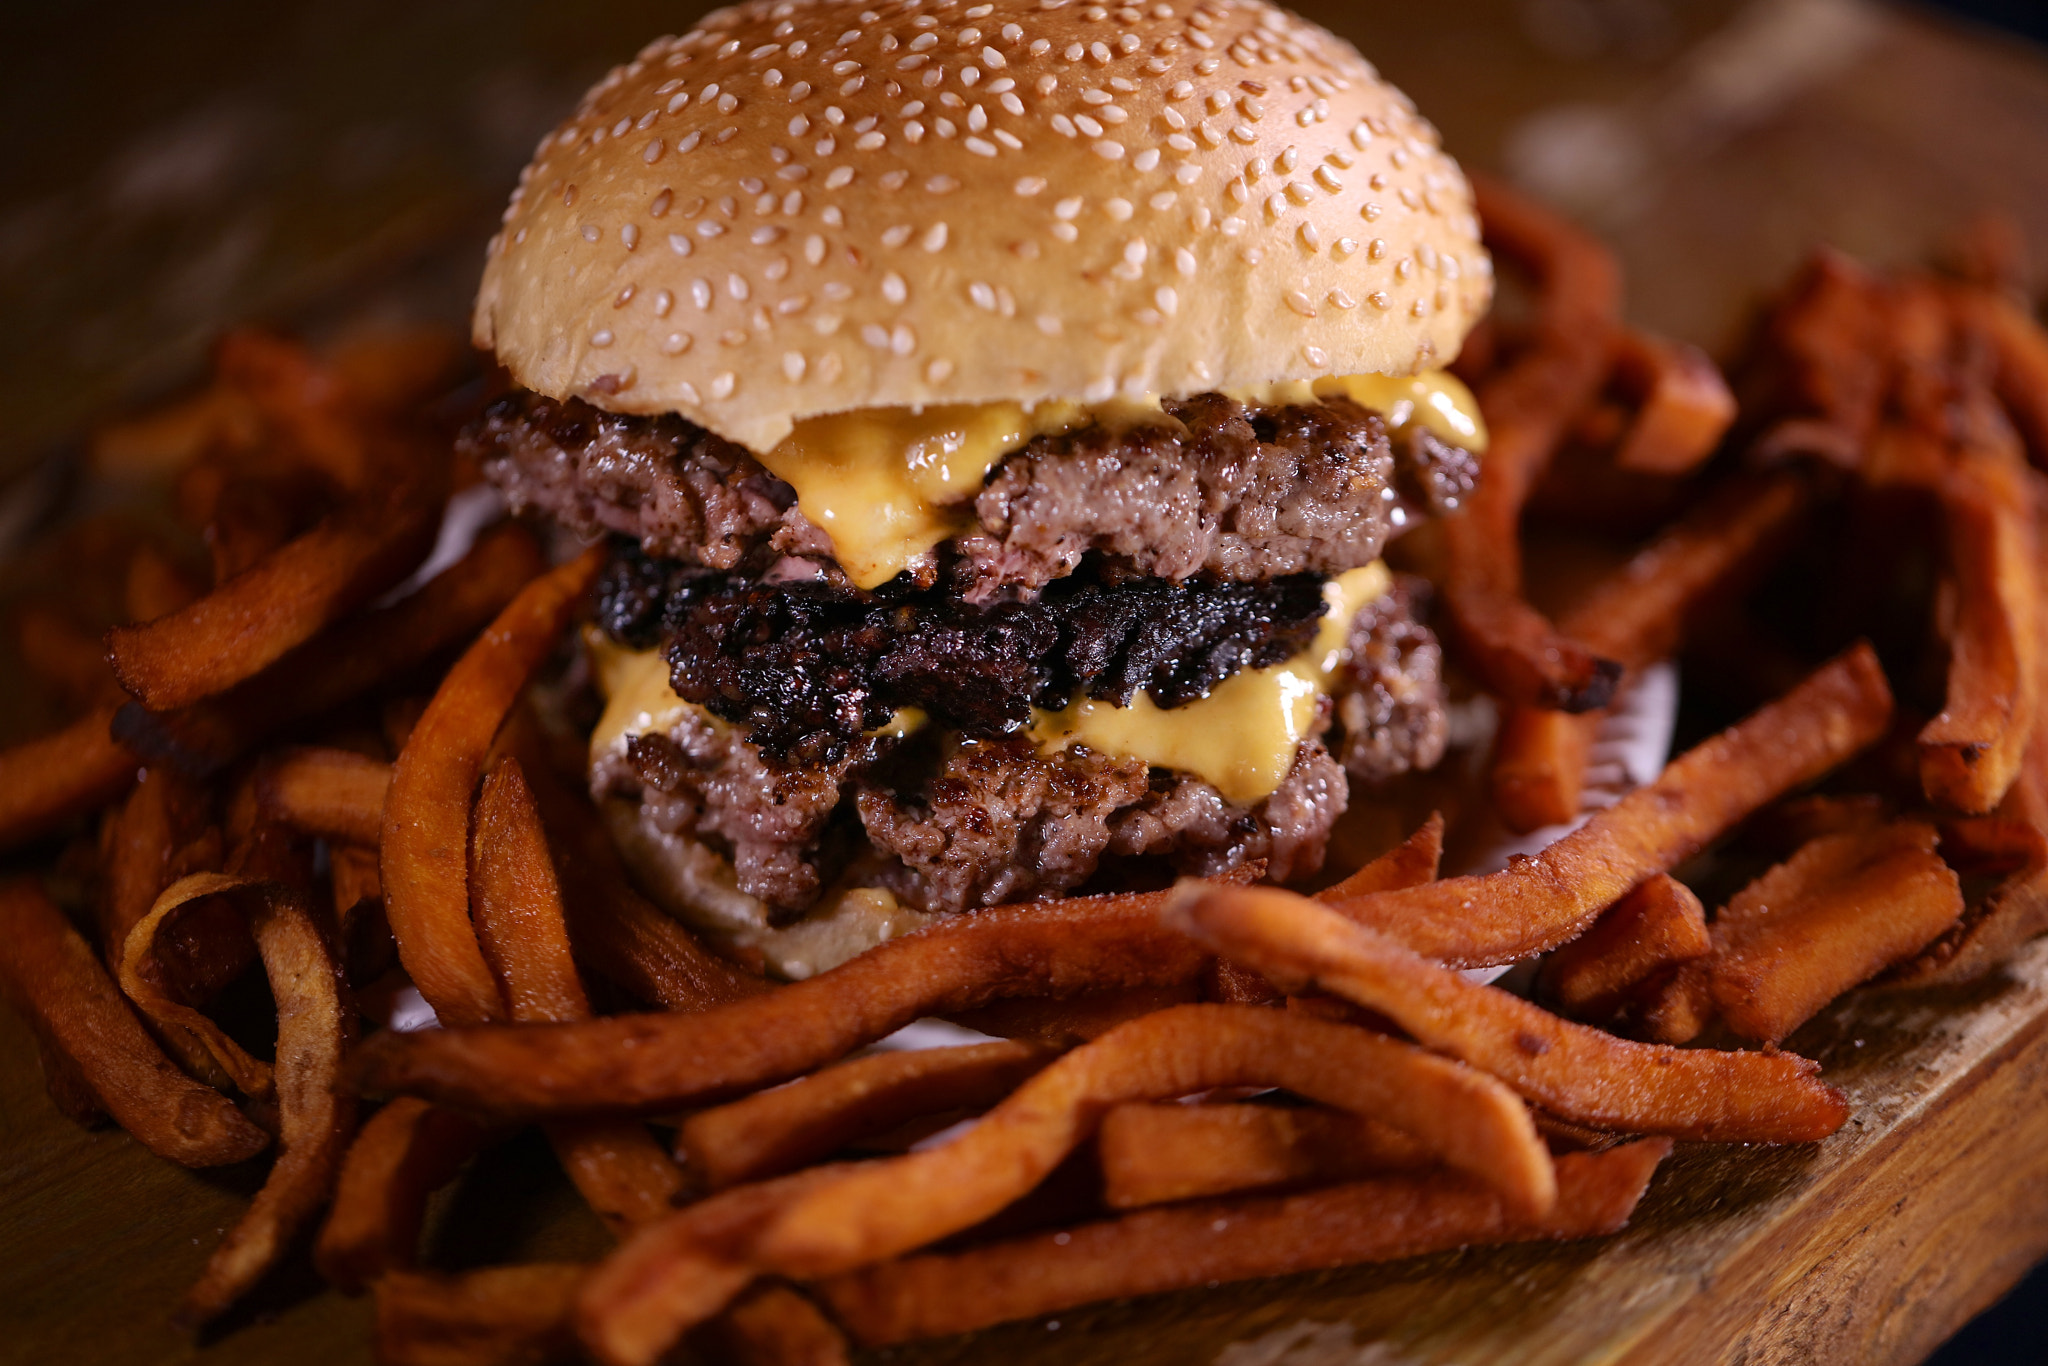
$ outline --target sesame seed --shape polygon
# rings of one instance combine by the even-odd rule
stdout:
[[[615,298],[613,305],[615,309],[623,307],[630,302],[636,292],[636,287],[628,283],[618,294]]]
[[[596,224],[585,224],[581,230],[581,235],[586,242],[596,242],[601,234]]]
[[[651,217],[658,218],[665,216],[673,200],[673,194],[672,190],[665,188],[654,197],[650,204],[648,211]]]
[[[1390,306],[1390,296],[1384,291],[1375,291],[1368,295],[1368,301],[1376,308],[1384,310]]]
[[[690,290],[693,303],[701,311],[708,311],[712,305],[714,296],[712,288],[708,280],[701,278],[691,281]]]
[[[1063,242],[1072,243],[1078,239],[1078,229],[1072,222],[1057,222],[1050,228],[1051,234]]]
[[[1036,176],[1026,176],[1017,180],[1013,187],[1015,193],[1023,197],[1031,197],[1043,192],[1048,182],[1042,177]]]
[[[1154,300],[1160,312],[1167,316],[1172,316],[1177,312],[1178,302],[1177,292],[1170,286],[1160,286],[1154,293]]]
[[[691,347],[692,337],[686,333],[676,332],[668,334],[662,345],[662,350],[669,355],[680,355],[684,353]]]
[[[1311,367],[1319,369],[1326,367],[1328,363],[1328,356],[1322,348],[1312,345],[1305,345],[1302,349],[1303,358]]]
[[[1134,209],[1129,201],[1120,197],[1113,197],[1104,203],[1103,210],[1108,216],[1117,221],[1126,221],[1133,216]]]
[[[710,392],[713,400],[723,400],[732,396],[737,386],[737,377],[732,371],[725,371],[714,377],[710,386]]]
[[[1387,245],[1385,239],[1377,238],[1371,240],[1367,247],[1368,260],[1378,261],[1386,255]]]
[[[1340,260],[1346,258],[1357,251],[1359,244],[1355,239],[1346,237],[1340,238],[1333,249],[1333,254]]]
[[[1251,144],[1257,141],[1257,134],[1248,124],[1239,123],[1234,125],[1228,130],[1231,138],[1243,144]]]
[[[1356,307],[1356,300],[1345,291],[1340,288],[1331,290],[1327,297],[1329,303],[1338,308],[1348,310]]]
[[[980,156],[991,157],[998,155],[998,149],[996,145],[988,140],[977,136],[969,136],[964,140],[962,145],[970,152]]]
[[[706,219],[698,224],[697,231],[699,236],[708,239],[722,235],[726,230],[724,224],[714,220]]]
[[[784,352],[782,359],[782,368],[786,378],[793,383],[802,379],[808,367],[807,359],[802,352],[796,351]]]
[[[1102,123],[1091,116],[1083,114],[1073,116],[1073,123],[1083,134],[1090,138],[1099,138],[1104,135],[1105,129]]]
[[[1092,143],[1093,150],[1102,157],[1113,160],[1121,158],[1125,150],[1122,144],[1112,140],[1104,139]]]
[[[1148,172],[1156,169],[1162,156],[1157,148],[1147,148],[1133,157],[1133,167],[1142,172]]]
[[[1192,185],[1200,179],[1202,173],[1201,168],[1193,163],[1184,163],[1175,170],[1175,181],[1183,185]]]
[[[876,322],[863,325],[860,335],[865,344],[876,350],[887,350],[889,345],[889,330]]]
[[[899,248],[907,243],[914,229],[908,224],[898,224],[890,227],[883,232],[881,239],[885,246],[892,249]]]
[[[1288,291],[1284,297],[1288,307],[1303,317],[1314,318],[1317,314],[1311,300],[1301,290]]]
[[[926,253],[934,253],[943,249],[948,239],[948,225],[943,220],[926,231],[920,244]]]
[[[609,347],[614,342],[614,333],[609,329],[600,329],[591,335],[590,343],[593,347],[602,348]]]
[[[997,306],[994,288],[984,282],[976,281],[969,284],[968,293],[972,302],[985,311],[994,312]]]
[[[850,167],[842,166],[834,169],[828,174],[824,182],[827,189],[834,190],[840,189],[851,183],[855,177],[855,171]]]
[[[881,282],[881,289],[885,299],[892,304],[901,306],[907,299],[907,286],[902,276],[894,271],[886,273]]]
[[[1304,247],[1312,251],[1320,250],[1320,239],[1319,234],[1313,223],[1303,222],[1298,229],[1298,235]]]
[[[1419,298],[1411,305],[1410,312],[1412,316],[1419,319],[1427,316],[1428,307],[1425,301]]]
[[[1375,221],[1383,214],[1383,208],[1377,203],[1369,202],[1361,206],[1361,216],[1368,221]]]

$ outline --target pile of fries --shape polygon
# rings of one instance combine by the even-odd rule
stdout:
[[[1502,873],[1440,878],[1441,818],[1310,898],[1236,877],[962,914],[797,984],[768,983],[715,955],[633,888],[583,787],[583,752],[532,685],[562,676],[601,550],[550,565],[528,530],[506,522],[416,585],[452,488],[444,354],[392,340],[321,355],[258,333],[229,338],[204,393],[102,435],[100,472],[165,482],[188,539],[145,526],[72,528],[38,555],[65,570],[16,604],[19,653],[69,723],[0,755],[0,842],[44,861],[0,890],[0,980],[39,1041],[52,1102],[83,1123],[109,1118],[160,1155],[197,1168],[274,1155],[264,1186],[178,1311],[193,1326],[216,1318],[305,1240],[334,1286],[375,1296],[379,1353],[387,1363],[656,1362],[681,1340],[740,1363],[807,1363],[1115,1298],[1512,1240],[1588,1238],[1622,1228],[1672,1142],[1812,1143],[1846,1122],[1846,1100],[1782,1042],[1838,995],[1878,976],[1899,987],[1979,976],[2048,925],[2048,734],[2041,733],[2045,551],[2033,464],[2048,464],[2048,343],[1996,259],[1951,276],[1877,277],[1824,253],[1767,312],[1733,391],[1705,356],[1623,325],[1617,266],[1601,246],[1503,188],[1480,188],[1488,242],[1528,284],[1527,322],[1482,327],[1463,360],[1494,436],[1469,510],[1401,549],[1438,580],[1453,655],[1499,708],[1482,798],[1514,830],[1569,823],[1579,812],[1599,713],[1646,666],[1683,657],[1695,740],[1653,780]],[[426,1203],[483,1148],[536,1123],[618,1247],[595,1265],[513,1265],[449,1275],[417,1266]],[[1578,499],[1592,520],[1621,507],[1634,551],[1546,618],[1525,586],[1523,510]],[[275,1009],[275,1050],[260,1058],[217,1005],[260,962]],[[356,1038],[369,1009],[409,980],[445,1027]],[[910,1052],[863,1050],[927,1016],[972,1025],[992,1041]],[[1529,997],[1458,971],[1541,958]]]

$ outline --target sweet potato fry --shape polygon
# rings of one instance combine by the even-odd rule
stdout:
[[[1615,374],[1622,387],[1637,398],[1639,407],[1613,459],[1622,468],[1676,476],[1693,470],[1715,450],[1736,416],[1736,402],[1719,370],[1704,352],[1689,344],[1670,341],[1629,328],[1621,330],[1615,348]]]
[[[1671,762],[1655,782],[1634,791],[1540,853],[1496,874],[1447,879],[1411,889],[1379,893],[1332,904],[1346,917],[1385,931],[1419,953],[1457,967],[1511,962],[1554,947],[1583,931],[1600,912],[1646,877],[1670,869],[1765,803],[1827,772],[1881,736],[1891,714],[1891,695],[1873,651],[1861,643],[1821,668],[1792,691]]]
[[[1919,734],[1922,787],[1933,802],[1967,812],[1987,812],[1997,804],[2015,777],[2038,714],[2042,648],[2034,516],[2020,455],[2005,432],[1967,442],[1952,455],[1940,487],[1955,605],[1947,693],[1943,710]]]
[[[1541,1219],[1557,1198],[1550,1160],[1520,1102],[1496,1082],[1383,1035],[1264,1009],[1210,1005],[1181,1007],[1141,1018],[1064,1056],[1031,1079],[969,1131],[940,1147],[852,1167],[770,1203],[764,1216],[739,1237],[708,1238],[699,1205],[638,1233],[591,1274],[578,1309],[585,1344],[607,1363],[645,1363],[724,1302],[715,1292],[761,1273],[813,1278],[855,1269],[971,1227],[1030,1190],[1093,1130],[1106,1108],[1125,1100],[1170,1098],[1222,1086],[1273,1084],[1354,1112],[1372,1112],[1425,1140],[1448,1165],[1486,1181],[1520,1218]]]
[[[1715,924],[1713,955],[1701,964],[1718,1015],[1738,1036],[1775,1044],[1839,994],[1915,953],[1958,920],[1964,906],[1956,876],[1935,854],[1936,831],[1922,822],[1903,821],[1869,832],[1821,837],[1734,899]]]
[[[2019,304],[1985,290],[1957,290],[1951,299],[1968,324],[1989,341],[1994,355],[1996,392],[2024,436],[2034,463],[2048,468],[2048,334]]]
[[[450,1181],[485,1141],[486,1130],[468,1118],[403,1096],[383,1106],[361,1128],[342,1162],[332,1206],[314,1246],[314,1261],[324,1278],[348,1294],[358,1294],[368,1285],[414,1263],[429,1196]]]
[[[519,1119],[598,1111],[658,1113],[729,1097],[804,1073],[925,1016],[950,1014],[1010,996],[1048,996],[1194,980],[1203,968],[1203,953],[1156,919],[1164,893],[1141,893],[996,908],[948,920],[878,946],[827,972],[759,996],[692,1013],[613,1016],[578,1024],[453,1030],[367,1040],[352,1066],[353,1079],[366,1090],[418,1094],[476,1114]]]
[[[188,872],[217,871],[222,853],[210,794],[201,786],[170,768],[157,767],[141,772],[136,785],[103,827],[101,844],[102,884],[98,911],[100,938],[107,961],[118,966],[130,931],[145,916],[165,887]],[[212,832],[211,848],[194,848]]]
[[[592,1012],[572,958],[556,877],[538,815],[517,760],[502,760],[486,779],[477,807],[471,883],[472,911],[481,948],[498,983],[510,1020],[563,1022],[590,1018]],[[628,1119],[556,1120],[548,1126],[549,1140],[579,1193],[618,1235],[668,1212],[683,1187],[682,1173],[641,1122]]]
[[[838,1064],[792,1083],[690,1116],[678,1132],[678,1147],[690,1169],[714,1191],[776,1175],[830,1155],[858,1138],[889,1131],[922,1116],[945,1111],[973,1111],[994,1104],[1057,1056],[1051,1049],[1007,1040],[952,1048],[884,1052]]]
[[[0,885],[0,982],[40,1036],[78,1070],[102,1109],[157,1155],[197,1168],[244,1161],[264,1149],[269,1138],[219,1093],[188,1078],[167,1058],[145,1031],[92,950],[40,888],[23,880]]]
[[[548,758],[531,717],[516,711],[500,741],[507,752],[519,756],[548,836],[566,900],[571,943],[581,966],[642,1002],[674,1011],[693,1011],[763,993],[771,986],[709,951],[687,927],[652,904],[633,887],[616,846],[585,791],[570,787]]]
[[[220,873],[204,872],[186,875],[163,890],[144,917],[131,928],[123,944],[118,967],[119,981],[130,1000],[157,1028],[161,1036],[177,1041],[171,1050],[180,1057],[192,1056],[200,1059],[200,1069],[188,1068],[204,1078],[220,1073],[251,1100],[268,1101],[275,1095],[271,1066],[251,1056],[208,1016],[171,996],[162,983],[165,975],[155,963],[156,936],[166,920],[189,904],[243,890],[247,882]]]
[[[393,447],[377,461],[377,474],[351,503],[300,536],[270,552],[190,605],[148,623],[114,628],[108,635],[109,655],[124,686],[153,711],[181,707],[222,692],[262,671],[291,650],[402,579],[431,549],[446,491],[446,457],[429,442],[405,439],[398,432],[363,432],[362,441]]]
[[[1628,670],[1638,670],[1673,653],[1687,618],[1707,600],[1726,594],[1767,566],[1773,545],[1783,542],[1809,503],[1804,479],[1784,471],[1776,475],[1734,480],[1715,492],[1590,591],[1560,622],[1561,628]],[[1497,810],[1510,829],[1525,831],[1567,822],[1579,814],[1587,759],[1598,720],[1516,706],[1505,709],[1493,761],[1492,796]]]
[[[1642,883],[1597,920],[1585,934],[1553,951],[1544,961],[1539,976],[1539,992],[1568,1017],[1589,1021],[1609,1019],[1636,989],[1681,964],[1705,957],[1712,949],[1702,906],[1690,889],[1663,873]]]
[[[1353,1113],[1370,1113],[1423,1141],[1444,1163],[1494,1185],[1510,1208],[1538,1217],[1556,1197],[1551,1169],[1522,1105],[1505,1088],[1405,1043],[1372,1032],[1265,1009],[1209,1005],[1179,1007],[1132,1022],[1052,1063],[966,1133],[942,1147],[863,1167],[802,1197],[773,1221],[758,1244],[766,1265],[804,1275],[828,1274],[902,1252],[976,1223],[1021,1195],[1091,1131],[1105,1109],[1123,1100],[1168,1099],[1226,1086],[1273,1085]]]
[[[13,848],[55,830],[71,820],[119,796],[135,779],[140,763],[130,750],[111,736],[109,728],[116,711],[110,706],[96,708],[59,732],[0,751],[0,849]]]
[[[1527,351],[1483,383],[1478,395],[1491,435],[1483,477],[1461,513],[1443,522],[1449,561],[1445,597],[1453,626],[1470,662],[1493,690],[1507,700],[1581,712],[1607,705],[1619,668],[1554,628],[1522,598],[1522,570],[1517,523],[1528,493],[1568,429],[1571,419],[1591,399],[1606,376],[1619,303],[1619,271],[1606,249],[1553,214],[1489,178],[1475,177],[1478,207],[1489,245],[1529,265],[1538,278],[1539,298],[1535,336]]]
[[[1253,1104],[1132,1104],[1117,1106],[1106,1114],[1096,1140],[1108,1207],[1124,1209],[1289,1185],[1328,1184],[1398,1171],[1420,1170],[1438,1165],[1438,1157],[1424,1142],[1371,1116],[1326,1109]]]
[[[1168,920],[1217,950],[1253,963],[1282,986],[1299,989],[1308,983],[1389,1017],[1417,1041],[1492,1074],[1560,1118],[1608,1130],[1732,1142],[1805,1142],[1830,1135],[1847,1118],[1847,1104],[1838,1092],[1813,1078],[1817,1065],[1792,1055],[1679,1050],[1627,1042],[1563,1020],[1497,988],[1474,984],[1365,926],[1354,924],[1306,899],[1272,888],[1227,888],[1184,882],[1165,912]]]
[[[211,1320],[241,1296],[278,1262],[290,1242],[327,1201],[355,1125],[356,1099],[335,1085],[343,1051],[353,1036],[354,1005],[346,996],[334,957],[301,896],[277,883],[244,883],[231,889],[248,916],[277,1006],[276,1091],[281,1128],[278,1156],[255,1200],[215,1250],[201,1279],[187,1294],[177,1314],[181,1322],[193,1327]]]
[[[257,780],[257,797],[269,817],[302,832],[352,844],[375,846],[381,834],[384,802],[391,778],[391,765],[349,750],[302,747],[289,750],[262,767]]]
[[[492,741],[532,675],[553,648],[604,560],[600,545],[528,585],[448,673],[395,764],[385,808],[380,853],[386,909],[406,970],[445,1026],[472,1025],[503,1017],[497,986],[479,948],[469,918],[466,862],[471,798]]]
[[[388,1273],[375,1284],[377,1360],[385,1366],[540,1366],[545,1363],[577,1358],[571,1313],[576,1292],[588,1268],[571,1263],[533,1263],[479,1269],[452,1275],[402,1271]]]
[[[1445,824],[1441,812],[1434,813],[1406,840],[1341,880],[1317,893],[1315,899],[1328,903],[1347,901],[1356,897],[1422,885],[1435,880],[1441,864]]]
[[[1893,316],[1882,286],[1862,268],[1836,251],[1818,251],[1771,312],[1755,372],[1763,381],[1751,405],[1773,417],[1749,448],[1752,459],[1768,464],[1795,456],[1814,456],[1848,469],[1861,464],[1879,417],[1884,398]]]
[[[817,1288],[834,1314],[863,1346],[877,1347],[1051,1313],[1088,1302],[1409,1256],[1475,1244],[1600,1236],[1624,1228],[1670,1142],[1646,1139],[1599,1154],[1570,1154],[1557,1159],[1558,1200],[1546,1217],[1533,1221],[1517,1218],[1491,1189],[1470,1178],[1443,1173],[1389,1176],[1295,1195],[1210,1201],[1139,1213],[957,1252],[916,1256],[824,1281]]]
[[[808,1296],[787,1285],[772,1283],[753,1287],[707,1327],[704,1335],[730,1366],[846,1366],[850,1355],[845,1337]]]
[[[508,522],[482,535],[467,556],[407,598],[333,626],[256,677],[219,696],[173,712],[152,714],[133,702],[122,708],[114,724],[118,739],[152,761],[171,762],[195,776],[207,776],[294,723],[322,714],[404,674],[470,637],[495,616],[544,566],[531,534]]]

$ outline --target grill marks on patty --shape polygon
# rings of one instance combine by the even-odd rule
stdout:
[[[1195,700],[1237,671],[1276,664],[1306,648],[1326,610],[1320,580],[1304,574],[1261,583],[1180,583],[1143,578],[1110,585],[1073,575],[1061,580],[1032,601],[976,606],[938,591],[856,595],[823,583],[767,584],[738,578],[681,582],[664,615],[676,693],[749,730],[752,741],[773,762],[801,767],[836,763],[865,732],[883,725],[899,708],[918,707],[938,726],[984,739],[1014,733],[1028,724],[1034,707],[1056,710],[1085,695],[1126,706],[1140,689],[1168,709]]]
[[[1101,424],[1033,440],[1001,462],[969,508],[976,523],[912,570],[924,585],[942,573],[971,601],[993,601],[1012,588],[1042,588],[1092,554],[1120,571],[1141,576],[1249,581],[1300,573],[1335,574],[1377,558],[1404,493],[1435,505],[1458,481],[1435,473],[1450,448],[1404,440],[1392,450],[1380,419],[1342,398],[1312,405],[1261,407],[1207,394],[1166,403],[1157,420],[1124,427]],[[636,538],[648,554],[696,567],[760,572],[784,555],[806,558],[837,579],[829,539],[796,508],[794,491],[741,448],[674,416],[641,417],[607,413],[577,399],[555,400],[522,391],[500,398],[462,438],[463,446],[519,512],[540,511],[587,537],[607,531]]]

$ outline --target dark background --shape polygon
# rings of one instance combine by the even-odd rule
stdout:
[[[529,0],[359,0],[348,4],[210,0],[10,8],[0,106],[0,406],[0,479],[23,475],[69,447],[94,419],[167,390],[196,372],[208,341],[231,323],[258,318],[317,329],[337,317],[463,320],[484,238],[533,143],[602,71],[654,35],[684,29],[705,6],[628,0],[544,4]],[[1616,243],[1627,268],[1632,318],[1725,350],[1759,295],[1823,239],[1876,261],[1922,260],[1969,214],[1992,207],[2015,215],[2040,261],[2048,261],[2048,52],[2016,34],[2048,42],[2048,6],[2023,0],[1956,0],[1946,12],[1834,0],[1387,0],[1294,6],[1351,38],[1436,121],[1463,162],[1503,172],[1565,207]],[[2048,1361],[2048,1274],[2038,1272],[1936,1356],[1941,1365]]]

